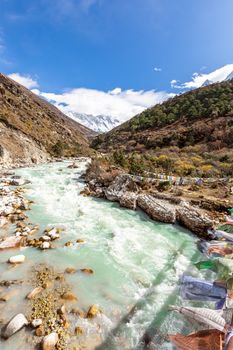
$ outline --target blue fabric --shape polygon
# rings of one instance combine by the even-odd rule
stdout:
[[[182,298],[186,300],[209,301],[215,301],[216,303],[216,309],[221,309],[224,305],[227,294],[227,289],[214,283],[197,279],[190,276],[184,276],[182,277],[181,284],[181,294]]]
[[[227,349],[229,342],[233,335],[233,329],[231,328],[230,328],[227,333],[225,342],[224,346],[224,350],[228,350]]]

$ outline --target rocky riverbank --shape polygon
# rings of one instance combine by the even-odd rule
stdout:
[[[221,221],[224,221],[227,210],[230,206],[230,201],[224,200],[213,200],[206,198],[202,195],[202,187],[196,186],[195,190],[196,192],[194,198],[182,196],[182,188],[175,186],[169,188],[169,191],[162,192],[156,189],[165,185],[165,182],[160,182],[158,187],[158,180],[122,173],[122,171],[113,167],[109,169],[102,167],[94,160],[86,173],[85,179],[87,184],[86,188],[83,192],[83,194],[107,199],[111,201],[118,202],[123,207],[134,210],[138,208],[142,210],[154,220],[173,224],[177,222],[194,233],[199,237],[209,239],[208,229]],[[199,197],[196,196],[199,191]]]
[[[2,317],[0,318],[1,338],[8,342],[14,334],[22,330],[19,335],[31,349],[38,348],[45,350],[54,349],[79,349],[77,342],[77,337],[82,337],[85,331],[82,327],[76,325],[78,319],[91,320],[101,314],[99,307],[94,304],[85,310],[78,308],[78,297],[72,293],[72,288],[66,280],[66,276],[79,273],[88,275],[92,275],[94,271],[88,267],[80,269],[69,265],[65,270],[61,271],[52,267],[48,264],[41,264],[32,266],[26,257],[25,250],[30,249],[40,249],[42,254],[49,254],[50,249],[58,248],[60,236],[63,229],[57,228],[49,228],[45,230],[41,230],[38,224],[30,223],[27,214],[34,202],[25,197],[30,182],[22,179],[11,171],[1,173],[0,182],[0,253],[10,252],[10,257],[5,263],[5,268],[17,270],[20,265],[28,265],[28,278],[24,278],[17,272],[14,279],[0,280],[0,306]],[[25,301],[20,312],[14,314],[12,318],[7,318],[7,310],[12,311],[16,306],[12,300],[20,293],[19,286],[21,286],[21,291],[28,290],[24,297]],[[86,243],[81,238],[74,242],[68,241],[63,245],[67,248],[78,246]],[[72,163],[71,168],[76,167]],[[98,328],[95,332],[98,336]]]

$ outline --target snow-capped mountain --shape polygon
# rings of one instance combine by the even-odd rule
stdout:
[[[207,86],[214,83],[212,82],[214,81],[212,81],[208,79],[202,84],[202,87]]]
[[[233,79],[233,70],[225,79],[217,81],[219,82],[223,81],[227,81]],[[207,86],[214,83],[214,81],[208,79],[200,86],[202,87]]]
[[[97,132],[98,133],[103,133],[108,131],[112,129],[121,123],[119,120],[113,117],[105,115],[99,115],[95,116],[87,114],[81,114],[76,112],[68,111],[70,112],[66,112],[66,115],[71,118],[83,125]]]
[[[233,79],[233,70],[227,77],[225,80],[229,80]]]

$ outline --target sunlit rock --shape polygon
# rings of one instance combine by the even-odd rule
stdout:
[[[42,349],[45,350],[52,350],[54,348],[58,341],[58,334],[54,332],[52,333],[51,333],[43,338],[42,345]]]
[[[22,314],[16,314],[18,315],[14,316],[4,328],[2,332],[2,337],[6,339],[10,337],[21,329],[26,325],[28,325],[28,321],[24,315]]]
[[[13,256],[9,258],[8,262],[12,264],[19,264],[24,262],[25,260],[25,256],[23,255],[16,255],[18,256]]]

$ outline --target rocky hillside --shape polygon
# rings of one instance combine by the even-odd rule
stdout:
[[[233,175],[233,80],[223,82],[200,88],[175,97],[163,103],[146,110],[120,126],[105,134],[97,136],[91,144],[94,148],[102,152],[111,152],[114,162],[122,166],[130,168],[134,174],[144,170],[179,174],[183,176],[224,176]]]
[[[85,154],[89,153],[88,140],[95,133],[66,116],[55,107],[14,81],[0,73],[0,131],[1,135],[0,140],[0,164],[16,164],[42,161],[51,156],[76,156],[81,154]]]

